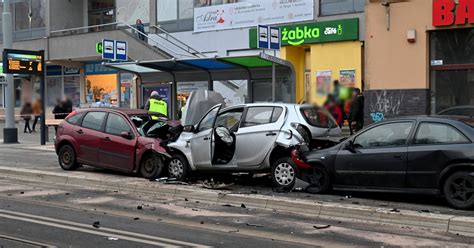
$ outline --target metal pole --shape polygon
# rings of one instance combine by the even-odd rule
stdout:
[[[46,109],[46,105],[45,84],[45,78],[46,74],[45,69],[46,68],[45,63],[44,52],[42,49],[41,54],[42,58],[41,65],[40,84],[40,88],[41,108],[40,120],[41,128],[41,145],[45,145],[47,140],[47,135],[49,135],[45,120],[46,118],[46,113],[45,115]]]
[[[18,132],[15,126],[15,109],[14,102],[15,96],[14,83],[13,74],[6,74],[5,101],[5,122],[6,120],[5,127],[3,130],[4,138],[4,143],[18,143]],[[3,25],[3,45],[4,49],[8,49],[12,48],[13,39],[12,22],[12,15],[10,11],[10,4],[11,0],[3,0],[3,11],[2,15]],[[6,61],[3,62],[6,63]]]
[[[272,63],[272,102],[275,102],[276,100],[276,78],[275,80],[276,76],[276,67],[275,63]]]

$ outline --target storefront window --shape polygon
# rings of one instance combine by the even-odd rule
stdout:
[[[121,73],[120,76],[120,86],[121,84],[120,91],[121,96],[120,98],[121,102],[120,106],[125,108],[129,108],[130,107],[131,93],[131,88],[133,80],[133,74],[129,73]]]
[[[116,17],[115,4],[115,0],[89,0],[88,5],[89,25],[99,25],[104,24],[111,23],[115,22]],[[104,30],[113,29],[112,25],[107,27],[102,27],[95,29],[99,31]]]
[[[61,76],[57,76],[59,77],[47,77],[46,80],[46,88],[47,106],[51,107],[56,105],[59,99],[60,100],[61,100],[63,93],[62,84],[62,80]]]
[[[72,101],[74,107],[76,107],[80,106],[80,77],[78,76],[64,76],[64,95]]]
[[[363,12],[364,10],[365,4],[365,0],[320,0],[320,15],[324,16],[326,15],[330,15],[345,14],[350,13]]]
[[[474,44],[472,40],[474,37],[474,29],[455,29],[451,30],[443,30],[430,33],[430,53],[431,75],[430,82],[431,98],[431,111],[433,114],[450,107],[465,105],[474,105]]]
[[[94,106],[118,106],[118,102],[117,81],[118,79],[117,74],[106,74],[102,75],[87,75],[86,78],[85,93],[86,91],[86,102]]]

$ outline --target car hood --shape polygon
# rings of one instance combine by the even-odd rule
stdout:
[[[213,91],[205,90],[198,91],[192,92],[190,96],[187,101],[183,114],[182,119],[182,126],[191,125],[196,125],[208,111],[210,109],[214,106],[218,104],[225,104],[224,99],[221,94]]]
[[[330,158],[339,151],[342,144],[339,144],[332,147],[324,149],[318,150],[312,150],[301,154],[302,159],[307,162],[324,160]]]

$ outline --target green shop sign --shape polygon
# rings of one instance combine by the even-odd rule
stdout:
[[[295,46],[303,44],[320,43],[340,41],[357,40],[359,39],[359,18],[349,19],[312,23],[308,23],[284,26],[280,26],[281,34],[281,46]],[[255,28],[249,30],[249,48],[257,48],[257,29]]]

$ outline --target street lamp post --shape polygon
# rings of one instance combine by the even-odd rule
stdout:
[[[15,95],[13,75],[6,72],[6,78],[5,111],[5,127],[3,131],[4,143],[18,143],[18,132],[15,126],[15,116],[14,103]],[[12,48],[13,31],[12,28],[12,15],[10,9],[10,4],[11,0],[4,0],[3,3],[2,23],[3,31],[3,45],[4,49]],[[6,63],[6,61],[3,62]]]

